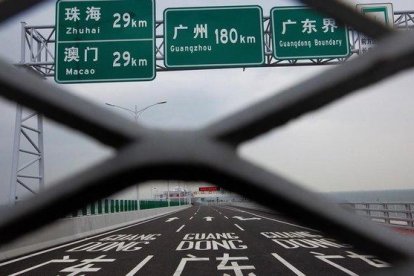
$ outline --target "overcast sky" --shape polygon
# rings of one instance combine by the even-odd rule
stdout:
[[[414,94],[408,88],[412,86],[413,72],[407,71],[311,114],[246,144],[240,150],[242,156],[316,191],[369,190],[414,188],[414,145],[413,110]],[[172,128],[198,128],[204,126],[314,75],[329,70],[329,66],[289,67],[234,69],[169,72],[158,72],[155,80],[148,82],[60,85],[64,89],[102,106],[107,102],[133,109],[135,104],[140,108],[166,99],[167,104],[155,107],[143,113],[139,121],[149,127]],[[111,155],[111,150],[86,137],[46,120],[44,133],[46,185],[93,164]],[[55,1],[50,1],[28,12],[19,15],[0,26],[0,57],[14,63],[19,62],[20,48],[20,22],[24,21],[31,25],[54,25]],[[10,180],[15,113],[15,105],[0,98],[0,189],[0,204],[8,199]],[[273,6],[296,5],[293,1],[262,1],[240,0],[224,1],[180,0],[164,0],[156,2],[157,20],[161,20],[163,10],[168,7],[219,5],[256,4],[262,6],[265,17],[268,13]],[[395,11],[414,10],[413,0],[392,1]],[[111,110],[119,115],[132,119],[129,114],[120,110]],[[375,1],[359,1],[359,3],[372,3]],[[53,79],[47,79],[49,83],[54,83]],[[148,189],[142,192],[148,195]]]

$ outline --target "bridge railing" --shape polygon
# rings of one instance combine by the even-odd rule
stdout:
[[[355,203],[340,203],[341,206],[354,212],[359,215],[363,216],[375,222],[386,224],[397,227],[404,228],[414,229],[414,203],[394,203],[362,202]],[[265,211],[269,211],[269,209],[259,204],[249,200],[236,200],[231,202],[227,202],[226,205],[229,205],[237,207],[242,207],[252,209]]]
[[[362,203],[350,203],[340,204],[343,206],[352,209],[356,214],[364,216],[369,218],[373,221],[377,222],[396,226],[401,227],[414,228],[414,203],[382,203],[374,202],[370,203],[364,202]]]

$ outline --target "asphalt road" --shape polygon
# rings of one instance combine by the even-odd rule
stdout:
[[[0,275],[146,275],[250,275],[361,275],[386,269],[389,265],[374,256],[360,253],[351,246],[332,239],[317,231],[298,225],[279,215],[238,208],[221,206],[194,206],[184,210],[117,229],[109,232],[44,250],[0,263]]]

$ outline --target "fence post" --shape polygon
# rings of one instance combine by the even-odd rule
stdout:
[[[409,203],[407,204],[405,204],[406,209],[407,213],[406,214],[406,218],[410,220],[410,221],[407,222],[407,226],[412,227],[414,227],[413,216],[411,208],[411,204]]]
[[[385,223],[390,224],[391,224],[390,219],[389,211],[388,206],[388,204],[387,203],[383,203],[384,208],[385,222]]]

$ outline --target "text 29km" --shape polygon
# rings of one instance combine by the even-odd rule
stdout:
[[[147,20],[138,20],[132,19],[130,13],[124,13],[121,15],[120,13],[116,13],[112,15],[115,19],[113,23],[113,28],[126,28],[130,27],[135,28],[145,28],[149,25],[148,24]]]
[[[113,53],[113,67],[125,67],[129,66],[134,67],[143,67],[148,65],[148,60],[146,59],[139,59],[131,57],[131,55],[129,51],[125,51],[122,53],[117,51]]]

